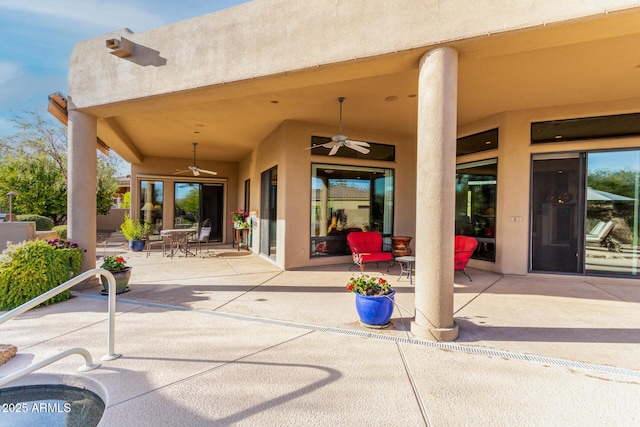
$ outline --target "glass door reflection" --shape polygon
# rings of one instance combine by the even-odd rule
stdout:
[[[597,274],[616,274],[637,276],[640,262],[639,237],[639,222],[640,150],[589,153],[588,158],[586,199],[585,256],[586,273]]]

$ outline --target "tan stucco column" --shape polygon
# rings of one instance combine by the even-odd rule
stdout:
[[[453,320],[454,248],[456,140],[457,114],[457,51],[447,47],[435,49],[425,54],[420,61],[418,100],[416,225],[416,237],[415,241],[416,255],[415,318],[411,326],[411,332],[418,337],[440,341],[451,341],[458,337],[458,326]]]
[[[96,196],[97,158],[96,152],[97,122],[96,118],[87,114],[70,109],[68,113],[68,175],[67,198],[67,229],[68,239],[76,243],[85,250],[82,272],[96,267],[96,221],[97,209]]]

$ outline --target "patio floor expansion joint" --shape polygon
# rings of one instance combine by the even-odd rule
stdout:
[[[597,373],[621,375],[640,378],[640,371],[612,366],[591,364],[565,359],[499,350],[481,347],[468,346],[450,342],[441,342],[429,341],[419,338],[390,336],[377,333],[310,324],[230,313],[151,302],[123,299],[117,299],[122,303],[179,311],[187,311],[246,321],[251,321],[280,326],[366,338],[421,346],[471,354],[530,362],[546,365],[568,368]],[[107,296],[84,294],[76,294],[81,297],[107,300]]]

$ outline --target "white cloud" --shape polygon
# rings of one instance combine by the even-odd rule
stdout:
[[[26,1],[0,0],[0,10],[7,10],[46,17],[52,20],[52,26],[57,26],[58,23],[73,21],[78,25],[89,26],[96,28],[106,29],[110,31],[118,28],[134,26],[133,30],[138,31],[165,25],[165,21],[161,15],[146,12],[132,5],[112,1],[92,0],[32,0]]]
[[[20,64],[16,62],[8,61],[0,61],[0,88],[2,88],[17,78],[22,74],[22,68]]]

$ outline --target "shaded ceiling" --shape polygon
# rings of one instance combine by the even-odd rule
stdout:
[[[409,51],[257,79],[88,109],[100,118],[113,117],[142,156],[189,158],[192,152],[191,141],[198,141],[198,158],[237,162],[243,158],[283,121],[294,120],[315,123],[332,127],[338,132],[339,108],[336,98],[344,95],[343,120],[346,135],[351,128],[415,135],[417,123],[417,93],[419,59],[429,48]],[[590,102],[601,102],[640,98],[640,10],[635,9],[604,18],[588,19],[483,37],[449,44],[459,51],[458,124],[463,124],[506,111]],[[117,142],[111,147],[130,161],[134,161]]]

